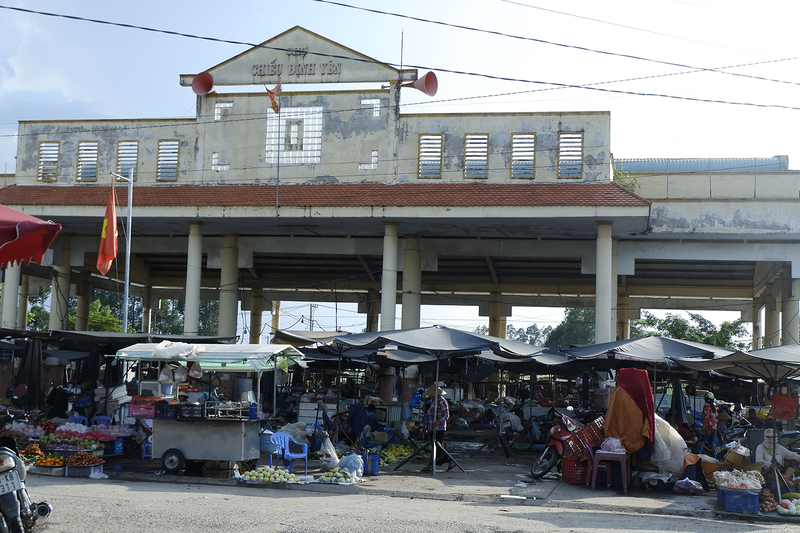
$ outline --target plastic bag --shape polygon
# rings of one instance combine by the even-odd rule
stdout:
[[[181,383],[187,381],[188,377],[188,370],[184,365],[179,365],[173,372],[174,381]]]
[[[161,383],[169,383],[173,382],[173,372],[166,365],[161,371],[159,375],[158,381]]]
[[[180,342],[162,341],[153,349],[153,357],[164,359],[181,359],[196,355],[206,350],[202,345],[191,344]]]
[[[704,491],[701,484],[697,481],[691,480],[688,477],[681,480],[676,481],[673,487],[673,492],[680,494],[701,495]]]
[[[326,437],[320,447],[319,451],[321,455],[321,460],[320,458],[321,465],[324,470],[329,471],[338,466],[340,462],[336,451],[329,437]]]
[[[612,437],[608,437],[604,439],[601,445],[601,450],[606,452],[619,453],[626,453],[626,450],[622,444],[620,439]]]
[[[191,363],[191,366],[188,371],[188,376],[193,378],[198,379],[202,377],[203,371],[199,362],[195,361]]]
[[[347,468],[350,473],[359,478],[363,477],[364,467],[363,459],[360,455],[353,453],[348,453],[347,455],[339,460],[339,468]]]

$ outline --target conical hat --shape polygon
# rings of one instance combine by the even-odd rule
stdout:
[[[442,396],[446,395],[446,391],[445,391],[441,388],[434,385],[431,385],[431,386],[423,392],[424,396],[433,396],[435,395]]]

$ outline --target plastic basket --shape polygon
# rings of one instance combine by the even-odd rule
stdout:
[[[178,417],[179,408],[179,404],[155,404],[155,418],[159,418],[174,419]]]
[[[564,456],[562,459],[562,480],[571,484],[585,484],[587,475],[587,461],[576,457]]]
[[[179,418],[186,419],[202,419],[204,416],[204,410],[203,405],[199,404],[181,404],[179,410]]]
[[[717,502],[722,506],[725,511],[732,512],[758,514],[759,492],[735,492],[726,490],[717,484]]]
[[[102,473],[103,471],[103,463],[95,465],[66,465],[65,476],[68,477],[77,477],[88,478],[91,474]]]

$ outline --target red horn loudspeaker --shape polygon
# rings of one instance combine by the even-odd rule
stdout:
[[[202,72],[194,77],[191,86],[194,93],[198,95],[205,95],[212,91],[213,87],[213,76],[208,72]]]
[[[401,85],[403,87],[413,87],[429,96],[433,97],[436,93],[438,88],[438,82],[436,76],[433,72],[428,72],[427,74],[413,82]]]

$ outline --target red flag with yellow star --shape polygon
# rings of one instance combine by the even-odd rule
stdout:
[[[117,223],[115,204],[115,188],[113,182],[111,189],[107,205],[102,229],[100,245],[97,263],[97,267],[101,274],[105,275],[108,271],[117,255],[118,250]]]

